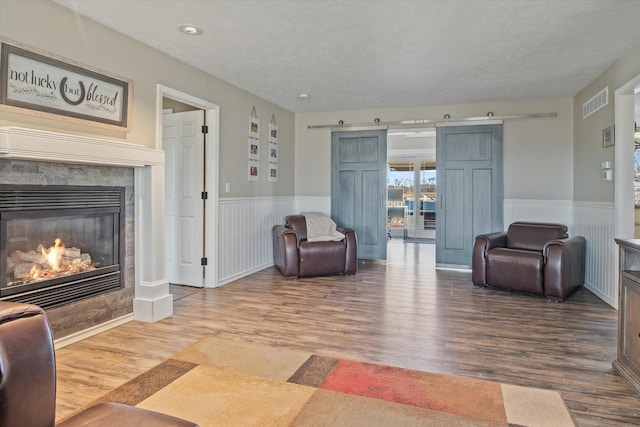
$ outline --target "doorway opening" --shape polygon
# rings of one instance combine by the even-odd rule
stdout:
[[[613,164],[615,189],[615,235],[619,237],[629,237],[634,236],[635,194],[635,181],[629,178],[636,176],[634,172],[634,136],[636,116],[638,113],[635,108],[637,90],[640,86],[640,75],[615,90],[615,142],[614,147],[615,151]]]
[[[639,239],[640,237],[640,82],[634,87],[634,135],[633,139],[634,143],[635,159],[635,169],[634,192],[634,238]]]
[[[218,250],[217,246],[218,226],[218,182],[219,160],[219,106],[215,104],[158,84],[157,101],[157,148],[165,150],[165,171],[180,169],[180,173],[165,174],[165,202],[168,196],[167,189],[178,189],[193,199],[193,206],[199,206],[185,216],[177,227],[168,227],[166,217],[169,212],[169,205],[165,206],[165,270],[169,282],[200,287],[216,287],[218,280]],[[189,112],[202,113],[202,124],[201,129],[192,129],[200,134],[200,145],[190,156],[179,156],[166,150],[165,144],[168,134],[165,130],[165,113],[189,114]],[[181,233],[178,241],[173,233],[177,229]],[[188,125],[178,124],[178,127],[188,128]],[[195,161],[201,168],[192,167]],[[176,245],[180,246],[178,252],[174,251]],[[178,253],[178,257],[170,257]],[[186,147],[186,151],[192,148]]]
[[[387,171],[387,186],[388,190],[387,207],[388,235],[389,240],[400,239],[407,243],[435,243],[436,231],[436,155],[436,136],[435,129],[392,131],[388,132]]]

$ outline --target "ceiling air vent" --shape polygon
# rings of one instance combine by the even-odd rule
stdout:
[[[608,104],[608,86],[587,101],[583,105],[583,119],[584,119],[594,113]]]

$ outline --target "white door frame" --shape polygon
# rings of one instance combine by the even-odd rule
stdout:
[[[162,85],[158,84],[157,89],[156,126],[156,148],[162,150],[162,101],[164,97],[205,110],[205,123],[209,130],[205,140],[206,148],[206,155],[205,159],[207,167],[206,177],[205,179],[209,202],[204,219],[206,224],[205,251],[208,258],[204,283],[204,287],[216,287],[218,283],[218,226],[219,208],[218,204],[219,160],[219,106],[215,104]]]
[[[614,237],[623,238],[634,238],[634,217],[635,213],[634,196],[635,157],[633,153],[634,97],[634,88],[640,85],[640,74],[615,90],[614,121],[615,125],[614,138],[615,142],[614,163],[614,216],[615,220]],[[619,253],[616,247],[614,251],[614,266],[619,264]],[[619,270],[614,267],[614,284],[619,282]],[[616,295],[614,308],[618,308],[618,299]]]
[[[615,155],[614,159],[615,193],[615,236],[621,238],[634,238],[634,186],[635,166],[633,152],[634,96],[634,88],[640,86],[640,74],[615,90]]]

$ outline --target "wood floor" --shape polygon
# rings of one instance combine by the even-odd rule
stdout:
[[[578,426],[640,425],[640,399],[614,371],[611,364],[616,355],[617,312],[586,290],[581,289],[564,303],[555,303],[539,298],[471,286],[470,272],[434,270],[434,245],[408,244],[394,238],[389,245],[389,257],[386,265],[372,263],[360,265],[357,275],[285,281],[274,267],[212,290],[174,286],[174,316],[156,323],[131,322],[85,340],[57,350],[58,382],[58,419],[162,361],[182,348],[206,336],[256,342],[309,351],[324,355],[555,390],[563,395]]]

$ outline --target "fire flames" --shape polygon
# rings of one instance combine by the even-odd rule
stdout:
[[[77,248],[66,248],[64,243],[61,238],[55,238],[54,245],[46,249],[41,243],[36,250],[31,250],[27,252],[17,251],[12,253],[8,260],[9,273],[14,279],[24,283],[55,278],[61,276],[75,274],[87,271],[95,270],[96,266],[89,254],[83,253]]]
[[[50,247],[48,251],[43,247],[40,248],[42,255],[45,257],[47,269],[43,269],[41,264],[34,264],[30,271],[30,277],[27,279],[36,280],[43,274],[47,274],[47,270],[54,274],[58,273],[62,269],[60,267],[64,245],[60,238],[56,238],[54,242],[54,246]]]

